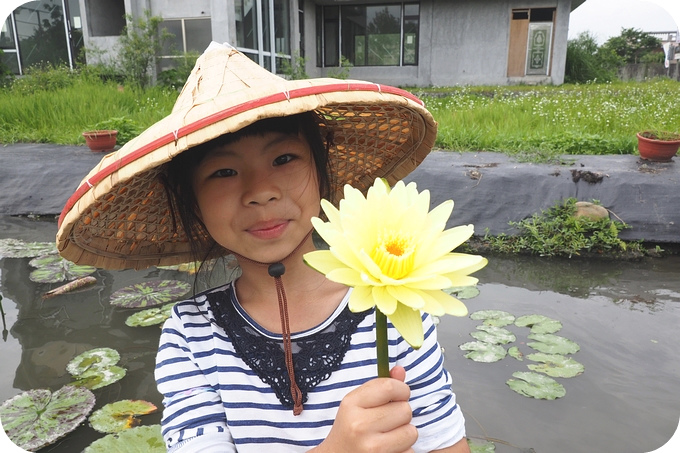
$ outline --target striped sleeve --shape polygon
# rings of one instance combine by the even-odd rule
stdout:
[[[456,403],[456,398],[451,388],[451,376],[444,367],[442,351],[437,339],[436,328],[430,316],[426,314],[422,317],[425,336],[423,345],[418,351],[414,350],[394,331],[397,336],[397,365],[403,366],[406,370],[406,380],[411,390],[411,397],[410,402],[413,412],[412,422],[418,429],[418,439],[413,448],[415,452],[428,452],[453,445],[465,436],[465,422],[461,409]]]
[[[186,445],[192,439],[205,435],[212,438],[217,438],[226,443],[222,451],[229,451],[228,445],[233,443],[227,425],[226,418],[221,399],[215,388],[211,386],[203,372],[199,367],[190,348],[190,343],[196,339],[186,338],[183,332],[190,332],[183,323],[209,323],[193,302],[184,302],[175,305],[171,318],[167,320],[163,327],[156,362],[155,376],[159,391],[164,395],[163,406],[162,433],[168,450],[180,451],[177,447]]]

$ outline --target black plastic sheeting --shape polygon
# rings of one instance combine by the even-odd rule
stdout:
[[[473,223],[476,235],[507,233],[512,234],[516,232],[507,222],[525,219],[571,196],[582,201],[597,200],[611,212],[610,216],[623,221],[632,227],[621,232],[621,238],[662,243],[680,243],[680,164],[677,157],[670,163],[647,162],[631,155],[611,156],[563,156],[562,162],[554,164],[536,164],[519,162],[503,154],[487,152],[467,153],[435,151],[404,181],[416,181],[419,190],[430,189],[432,207],[448,199],[454,199],[455,205],[448,227]],[[85,146],[64,146],[44,144],[15,144],[0,147],[0,215],[50,215],[59,213],[84,176],[100,161],[104,154],[92,152]]]

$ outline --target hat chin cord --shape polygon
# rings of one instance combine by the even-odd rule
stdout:
[[[291,335],[289,323],[289,317],[286,294],[281,277],[285,272],[285,267],[283,262],[298,251],[311,235],[313,230],[310,230],[294,250],[281,260],[273,263],[265,263],[253,260],[232,251],[229,251],[240,259],[262,266],[267,266],[269,275],[274,278],[277,294],[282,332],[282,336],[286,366],[289,377],[291,395],[294,403],[293,412],[295,416],[299,415],[303,410],[302,397],[302,393],[297,384],[295,376],[292,352]]]

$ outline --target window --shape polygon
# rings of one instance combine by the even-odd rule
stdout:
[[[61,0],[41,0],[25,3],[14,10],[14,18],[16,27],[19,51],[21,55],[21,62],[23,70],[31,66],[49,62],[55,65],[69,64],[69,51],[67,37],[65,31],[64,14]]]
[[[96,37],[101,36],[119,36],[122,32],[126,24],[125,17],[125,4],[124,0],[85,0],[85,10],[87,13],[87,23],[90,36]]]
[[[212,40],[211,25],[211,18],[190,18],[185,19],[169,19],[165,20],[160,24],[160,28],[166,30],[174,36],[164,43],[163,56],[160,60],[160,70],[170,69],[173,65],[172,60],[177,56],[189,52],[196,52],[201,53],[205,50]]]
[[[236,47],[254,61],[274,73],[279,72],[283,59],[291,59],[290,41],[291,37],[290,20],[290,0],[235,0],[234,7],[236,26]]]
[[[397,66],[418,65],[419,14],[419,4],[409,3],[394,3],[379,5],[317,6],[317,55],[322,55],[323,59],[317,59],[318,65],[324,67],[339,66],[341,56],[345,58],[354,66]]]
[[[10,15],[2,25],[0,32],[0,49],[3,50],[1,64],[7,65],[14,74],[20,74],[20,71],[18,57],[18,53],[16,49],[16,42],[14,34],[13,15]]]

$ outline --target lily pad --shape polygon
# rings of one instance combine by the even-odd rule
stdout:
[[[540,399],[553,400],[565,396],[566,392],[565,388],[559,383],[553,379],[542,374],[531,372],[515,372],[512,376],[517,379],[509,379],[506,383],[512,390],[524,396]]]
[[[73,280],[79,278],[84,277],[96,272],[97,268],[92,266],[84,265],[77,265],[65,259],[58,255],[46,255],[30,260],[29,265],[38,268],[29,274],[29,280],[39,283],[55,283],[67,280]]]
[[[478,341],[461,344],[459,348],[464,351],[471,351],[464,355],[465,357],[477,362],[489,363],[498,361],[502,359],[506,356],[507,352],[502,346],[494,344]]]
[[[162,323],[170,317],[174,303],[166,304],[160,307],[156,307],[140,311],[130,316],[126,319],[125,324],[132,327],[157,325]]]
[[[169,302],[176,301],[189,292],[191,288],[190,284],[182,281],[174,280],[154,280],[143,283],[135,284],[116,291],[111,295],[110,301],[111,305],[126,308],[134,308],[151,307]]]
[[[481,310],[471,314],[470,318],[474,320],[484,320],[483,324],[491,326],[503,327],[512,324],[515,320],[515,316],[507,312],[499,310]]]
[[[519,327],[531,327],[531,333],[538,333],[542,334],[549,333],[554,333],[558,331],[562,328],[562,324],[560,321],[541,315],[526,315],[520,317],[515,320],[515,325]]]
[[[141,426],[129,429],[117,434],[110,434],[94,442],[83,451],[83,453],[166,453],[166,449],[164,441],[162,437],[160,425],[151,425],[149,426]]]
[[[475,286],[461,286],[459,287],[453,287],[445,289],[443,291],[461,300],[464,299],[470,299],[475,297],[480,294],[480,290]]]
[[[149,414],[154,412],[158,409],[154,404],[141,400],[123,400],[108,404],[97,410],[89,417],[89,421],[92,427],[97,431],[103,433],[113,433],[122,431],[137,426],[141,424],[141,420],[135,416]]]
[[[109,385],[118,381],[126,375],[126,370],[116,365],[121,358],[118,352],[109,348],[97,348],[85,352],[72,359],[67,365],[67,371],[76,378],[73,385],[84,387],[94,390]]]
[[[185,272],[191,275],[196,273],[199,269],[201,263],[194,261],[195,262],[182,263],[177,265],[163,266],[156,266],[160,269],[167,270],[173,270],[181,272]]]
[[[87,388],[93,390],[107,386],[120,380],[126,375],[126,371],[124,368],[117,366],[110,366],[110,367],[99,369],[95,369],[78,376],[73,385]]]
[[[528,335],[528,338],[532,340],[537,340],[534,342],[530,342],[526,345],[540,352],[551,354],[574,354],[580,350],[580,346],[575,342],[564,337],[552,334],[543,334],[533,333]]]
[[[541,365],[528,365],[528,368],[534,371],[544,373],[550,376],[566,378],[577,376],[583,373],[584,369],[583,364],[563,355],[555,354],[535,353],[527,355],[527,359],[537,362],[541,362]]]
[[[34,389],[18,395],[4,402],[0,408],[0,418],[7,435],[16,445],[25,450],[34,451],[52,443],[74,430],[83,422],[92,409],[95,403],[95,396],[90,390],[72,386],[65,386],[53,393],[46,389]]]
[[[470,453],[495,453],[495,444],[492,442],[473,439],[468,438],[467,441],[470,449]]]
[[[26,242],[21,240],[10,238],[6,238],[4,239],[0,239],[0,258],[23,258],[40,256],[48,254],[57,254],[56,244],[53,242]]]
[[[67,371],[72,375],[77,377],[98,369],[103,369],[117,364],[120,360],[120,355],[116,350],[109,348],[98,348],[89,350],[77,356],[67,364]]]
[[[521,352],[517,346],[513,346],[508,349],[508,355],[520,361],[523,361],[524,354]]]
[[[510,331],[502,327],[490,326],[481,325],[477,327],[477,331],[469,333],[471,336],[477,340],[484,342],[496,344],[506,344],[516,340],[516,336]]]

